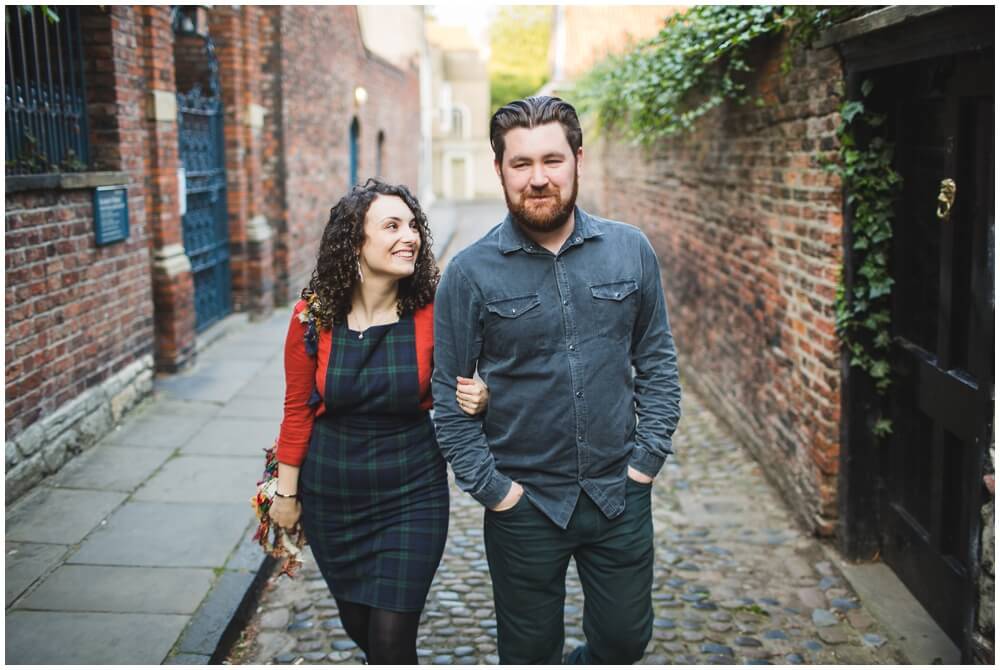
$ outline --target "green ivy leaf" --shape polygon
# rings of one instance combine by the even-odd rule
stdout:
[[[878,360],[873,363],[869,371],[869,372],[873,379],[879,380],[885,378],[889,375],[890,369],[888,362],[883,360]]]
[[[870,79],[865,79],[861,85],[861,92],[863,97],[866,97],[870,94],[874,87],[874,82]]]
[[[875,423],[872,430],[874,435],[881,438],[887,437],[892,434],[892,420],[885,418],[880,418]]]
[[[841,111],[841,115],[847,123],[852,123],[855,117],[864,111],[864,105],[859,101],[850,101],[843,104]]]

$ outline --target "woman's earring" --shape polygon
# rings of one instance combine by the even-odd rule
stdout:
[[[358,275],[361,282],[364,282],[364,278],[360,261],[360,258],[357,262],[358,271]]]

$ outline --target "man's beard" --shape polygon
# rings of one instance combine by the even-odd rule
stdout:
[[[503,186],[505,200],[512,218],[519,225],[531,231],[542,233],[547,233],[558,229],[567,222],[574,209],[578,190],[578,181],[574,175],[571,197],[566,203],[561,203],[559,189],[552,188],[542,192],[536,192],[530,189],[522,193],[521,204],[515,204],[511,199],[505,184]],[[552,200],[557,204],[540,209],[528,208],[531,196],[550,196],[545,200]]]

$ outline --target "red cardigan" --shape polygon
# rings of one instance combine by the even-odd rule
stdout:
[[[277,458],[280,463],[298,466],[304,461],[311,435],[314,418],[323,414],[326,407],[321,403],[315,408],[308,404],[315,388],[321,398],[325,397],[325,384],[331,349],[332,331],[328,329],[318,329],[318,352],[314,358],[306,352],[305,339],[307,324],[300,321],[299,316],[308,304],[301,299],[295,306],[286,338],[284,355],[285,385],[284,413],[277,446]],[[432,407],[431,380],[433,346],[433,303],[417,310],[414,315],[420,400],[419,407],[428,411]]]

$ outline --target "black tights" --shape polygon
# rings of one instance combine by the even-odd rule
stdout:
[[[398,612],[381,609],[337,599],[338,608],[343,626],[348,635],[364,652],[369,664],[417,664],[416,641],[420,612]]]

